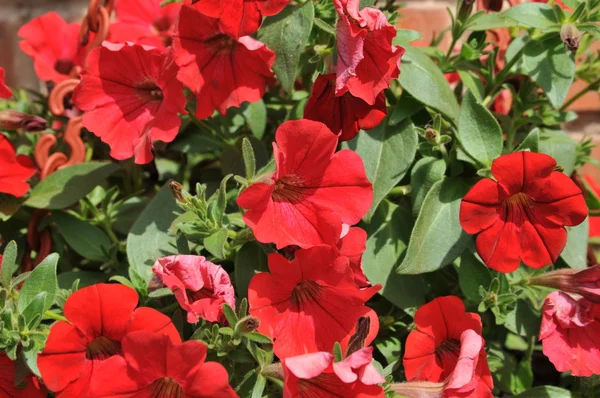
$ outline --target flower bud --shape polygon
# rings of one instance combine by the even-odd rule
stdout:
[[[459,3],[458,10],[458,19],[462,21],[466,20],[470,15],[472,11],[475,0],[463,0]]]
[[[184,187],[179,183],[175,181],[172,181],[169,185],[173,195],[177,201],[182,202],[186,202],[185,198],[182,193]]]
[[[12,110],[0,111],[0,129],[7,130],[12,130],[23,129],[29,132],[44,131],[47,127],[47,123],[45,119],[41,117]]]
[[[259,319],[253,316],[250,315],[245,317],[240,320],[239,321],[236,326],[236,331],[237,331],[242,334],[250,333],[255,331],[259,328],[260,323]]]
[[[575,25],[570,23],[565,23],[567,24],[562,25],[561,29],[560,34],[561,39],[570,51],[575,52],[579,49],[581,34]]]
[[[429,144],[433,145],[437,144],[440,133],[434,129],[432,128],[427,128],[425,132],[425,137],[427,140]]]
[[[498,12],[502,10],[503,5],[504,1],[502,0],[480,0],[479,5],[479,9],[484,9],[489,11]]]
[[[600,304],[600,263],[584,270],[568,269],[562,269],[547,273],[538,277],[530,279],[529,284],[554,288],[566,292],[578,294],[582,296],[593,303]]]

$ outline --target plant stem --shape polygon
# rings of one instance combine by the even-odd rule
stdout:
[[[412,187],[410,185],[406,185],[404,186],[397,186],[391,189],[389,193],[388,192],[388,196],[405,196],[410,195],[412,191]]]
[[[487,107],[491,102],[495,96],[496,91],[500,88],[506,79],[510,75],[510,71],[515,64],[521,59],[524,52],[524,46],[516,53],[500,72],[496,75],[495,82],[488,94],[483,100],[482,104]]]
[[[597,90],[600,85],[600,78],[591,83],[590,83],[590,84],[575,95],[565,103],[563,105],[560,109],[561,113],[562,112],[566,111],[569,107],[583,96],[589,92],[595,90]]]
[[[43,315],[51,319],[53,319],[59,321],[63,321],[68,322],[68,321],[65,317],[58,314],[54,313],[50,311],[45,311]]]

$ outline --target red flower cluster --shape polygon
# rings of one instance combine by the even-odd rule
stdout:
[[[196,342],[182,344],[178,333],[168,317],[151,308],[143,307],[136,309],[138,298],[137,293],[131,288],[121,285],[98,284],[78,290],[68,298],[64,307],[64,313],[69,322],[59,321],[51,329],[45,349],[38,357],[38,365],[44,382],[58,397],[119,396],[140,396],[134,393],[145,391],[146,397],[160,396],[149,392],[170,389],[182,393],[206,387],[201,378],[209,375],[215,391],[221,391],[214,397],[230,397],[235,395],[227,383],[227,374],[220,364],[204,364],[206,348],[202,343]],[[194,362],[181,360],[183,350],[196,353]],[[169,363],[179,365],[170,367]]]
[[[210,322],[224,322],[224,315],[221,308],[225,302],[235,309],[235,293],[228,274],[219,266],[207,260],[203,256],[183,255],[177,255],[158,259],[153,267],[153,271],[165,286],[172,290],[182,308],[188,312],[187,319],[189,323],[196,323],[200,317]]]
[[[581,191],[573,181],[562,172],[555,171],[556,161],[548,155],[529,152],[519,152],[502,156],[493,162],[491,171],[496,180],[485,178],[478,182],[463,198],[460,210],[460,224],[468,234],[477,234],[476,243],[477,251],[487,266],[501,272],[511,272],[517,269],[522,261],[530,267],[539,268],[555,262],[566,245],[567,233],[564,226],[575,226],[584,221],[587,216],[587,207]]]
[[[9,140],[5,136],[0,133],[0,192],[19,197],[25,196],[30,188],[27,182],[36,172],[33,162],[28,156],[22,155],[16,155],[15,149]]]
[[[0,67],[0,98],[9,98],[12,96],[12,92],[5,82],[5,72],[4,68]]]

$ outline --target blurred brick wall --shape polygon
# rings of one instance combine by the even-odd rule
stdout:
[[[19,27],[32,18],[51,10],[57,11],[70,22],[80,19],[87,5],[87,0],[0,0],[0,65],[6,69],[8,85],[19,87],[37,88],[40,84],[35,77],[30,59],[20,51],[16,33]],[[401,26],[405,28],[419,31],[423,36],[422,43],[426,44],[430,42],[433,36],[438,34],[450,24],[450,18],[446,8],[455,9],[456,0],[403,0],[405,7],[401,9],[402,20]],[[581,114],[581,120],[566,126],[566,130],[572,133],[575,139],[585,135],[594,136],[598,144],[600,145],[600,95],[596,92],[591,92],[586,95],[576,102],[571,109]],[[572,89],[574,94],[586,86],[581,82],[576,82]],[[587,170],[595,176],[600,182],[600,170],[591,167]],[[447,46],[450,40],[448,36],[441,44]],[[600,160],[600,146],[594,152]]]

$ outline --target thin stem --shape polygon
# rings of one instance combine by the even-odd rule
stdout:
[[[63,321],[68,322],[68,321],[65,317],[50,311],[45,311],[44,314],[47,318],[53,319],[59,321]]]
[[[406,185],[404,186],[397,186],[393,188],[392,188],[388,194],[388,196],[406,196],[411,194],[412,190],[412,189],[411,185]]]
[[[516,53],[500,72],[496,75],[495,82],[488,94],[484,99],[482,104],[487,107],[491,103],[495,96],[496,91],[500,88],[506,79],[510,75],[510,71],[515,64],[521,59],[524,52],[524,46]]]
[[[590,83],[590,84],[575,95],[565,103],[563,105],[560,109],[561,113],[562,112],[566,111],[569,107],[583,96],[589,92],[595,90],[597,90],[600,85],[600,78],[591,83]]]

